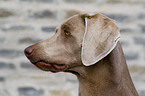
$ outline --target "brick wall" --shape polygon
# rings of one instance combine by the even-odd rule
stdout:
[[[0,0],[0,96],[77,96],[78,90],[78,83],[76,77],[70,74],[59,73],[55,74],[47,72],[43,72],[39,70],[29,63],[29,62],[26,58],[23,53],[24,48],[25,48],[31,44],[35,43],[41,40],[43,40],[52,36],[57,25],[61,24],[62,21],[71,16],[75,14],[87,12],[90,13],[101,13],[111,18],[116,20],[117,24],[120,28],[121,35],[121,39],[120,41],[123,47],[125,55],[127,60],[131,75],[133,79],[137,89],[141,96],[145,96],[145,0]]]

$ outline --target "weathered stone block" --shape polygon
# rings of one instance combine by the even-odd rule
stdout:
[[[11,58],[20,57],[18,56],[23,56],[23,51],[14,50],[10,50],[2,49],[0,51],[0,57]]]
[[[138,19],[142,19],[140,20],[145,19],[145,13],[142,13],[138,14]]]
[[[113,19],[118,22],[126,22],[130,21],[129,16],[124,14],[104,14],[107,16],[112,19]]]
[[[66,78],[66,82],[76,83],[79,82],[75,79],[70,78]]]
[[[5,80],[5,78],[4,77],[0,77],[0,82],[6,81]]]
[[[0,96],[11,96],[9,92],[8,93],[8,89],[0,89]]]
[[[41,31],[48,32],[55,32],[56,27],[54,26],[50,26],[52,27],[44,27],[40,28],[43,30]]]
[[[36,67],[29,63],[23,62],[20,64],[21,68],[30,69],[36,69]]]
[[[96,2],[96,0],[65,0],[65,2],[74,3],[89,3]]]
[[[131,1],[129,0],[108,0],[105,2],[110,3],[126,3]]]
[[[45,18],[49,18],[53,19],[51,18],[55,19],[57,16],[56,17],[56,12],[54,11],[46,10],[42,10],[44,11],[39,11],[35,12],[31,15],[30,16],[30,17],[37,18],[43,18],[41,19]]]
[[[141,37],[134,37],[134,40],[135,44],[140,44],[145,46],[145,38]]]
[[[19,96],[43,96],[44,92],[44,90],[43,89],[37,90],[35,88],[31,87],[20,87],[22,88],[18,88],[18,90]]]
[[[141,27],[141,30],[144,34],[145,32],[145,25],[138,25]]]
[[[130,43],[126,41],[122,41],[120,40],[121,45],[124,46],[128,46],[129,44]]]
[[[55,0],[21,0],[19,1],[23,1],[36,2],[47,2],[51,3]]]
[[[0,43],[4,43],[6,40],[7,39],[3,37],[1,38],[0,39]]]
[[[15,65],[10,63],[0,62],[0,69],[15,69]]]
[[[143,69],[143,67],[134,65],[130,66],[129,67],[129,71],[133,73],[137,73],[138,71]]]
[[[128,60],[135,60],[139,58],[139,54],[131,52],[129,53],[125,53],[125,58]]]
[[[22,44],[33,44],[38,42],[42,40],[40,39],[38,39],[26,37],[26,38],[19,39],[19,43]]]
[[[140,95],[138,96],[145,96],[145,90],[139,90]]]
[[[17,31],[30,30],[34,30],[34,27],[30,25],[6,25],[1,28],[3,31],[16,31],[17,33]]]
[[[9,0],[0,0],[1,1],[11,1]]]
[[[52,91],[50,92],[51,96],[72,96],[70,92],[62,90],[58,91]]]
[[[66,13],[66,17],[64,18],[68,18],[72,16],[80,13],[79,11],[75,10],[67,10]]]
[[[14,13],[8,10],[4,9],[0,9],[0,17],[9,17],[13,15],[14,15]]]
[[[120,28],[120,32],[123,33],[127,33],[134,32],[132,29],[128,28]]]

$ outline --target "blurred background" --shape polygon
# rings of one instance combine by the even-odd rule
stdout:
[[[78,96],[78,83],[76,78],[74,75],[66,73],[56,73],[56,74],[48,72],[44,72],[34,67],[26,58],[23,53],[23,50],[28,46],[42,40],[46,39],[50,37],[54,34],[55,28],[59,25],[66,19],[71,16],[80,13],[101,13],[115,20],[120,29],[121,35],[121,39],[120,41],[122,45],[129,68],[133,81],[137,89],[141,96],[145,96],[145,0],[0,0],[0,96]]]

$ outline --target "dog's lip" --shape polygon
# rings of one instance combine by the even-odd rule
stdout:
[[[65,69],[67,66],[64,64],[52,64],[52,66],[58,69]]]
[[[63,64],[49,63],[42,60],[35,62],[32,63],[41,69],[43,70],[50,71],[64,70],[68,67],[64,64]]]

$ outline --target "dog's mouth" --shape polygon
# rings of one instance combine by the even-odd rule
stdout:
[[[44,71],[48,71],[55,72],[65,71],[67,69],[67,65],[63,64],[62,64],[48,63],[44,61],[40,60],[41,61],[33,62],[32,62],[35,66]]]

